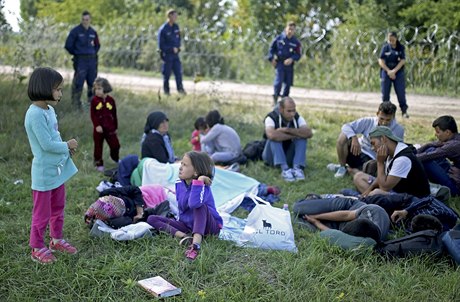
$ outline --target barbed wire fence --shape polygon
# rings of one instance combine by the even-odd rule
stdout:
[[[296,65],[296,85],[313,88],[379,90],[379,68],[377,61],[382,46],[386,39],[386,31],[352,31],[345,29],[336,29],[330,30],[321,29],[299,36],[303,48],[303,57]],[[275,34],[230,28],[224,34],[200,28],[182,28],[183,48],[181,56],[185,76],[203,77],[213,80],[230,80],[265,83],[271,83],[273,76],[273,69],[266,59],[270,43]],[[406,76],[407,86],[415,92],[431,91],[439,94],[458,95],[460,55],[460,34],[456,32],[449,32],[435,24],[427,28],[407,26],[399,30],[399,39],[406,48]],[[66,24],[54,24],[49,20],[39,20],[30,24],[19,34],[0,29],[0,64],[16,66],[19,76],[22,67],[50,66],[71,68],[71,57],[63,47],[68,33],[73,26]],[[127,69],[160,72],[161,61],[157,52],[157,27],[106,26],[97,29],[102,46],[99,55],[99,65],[106,70]]]

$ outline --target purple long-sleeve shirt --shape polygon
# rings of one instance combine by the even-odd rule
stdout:
[[[181,180],[176,182],[176,196],[178,204],[179,212],[179,220],[186,224],[188,228],[193,229],[193,209],[201,207],[202,205],[206,205],[214,218],[218,221],[218,224],[223,225],[223,221],[221,217],[218,213],[215,207],[214,199],[211,191],[210,186],[205,185],[202,181],[197,180],[193,180],[191,185],[187,185],[185,181]]]

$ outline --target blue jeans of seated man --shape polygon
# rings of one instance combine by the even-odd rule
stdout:
[[[451,196],[458,196],[460,192],[459,191],[455,182],[449,177],[448,172],[451,166],[449,162],[445,159],[440,159],[438,160],[424,161],[423,163],[424,169],[427,175],[429,180],[434,183],[449,187],[451,192]]]
[[[295,220],[299,221],[303,220],[302,216],[306,214],[307,215],[312,215],[343,210],[355,210],[361,207],[366,205],[366,203],[359,201],[355,199],[347,198],[334,198],[330,199],[319,199],[303,200],[296,202],[293,206],[293,211],[296,217]],[[326,226],[335,229],[340,229],[347,223],[345,222],[322,221]]]
[[[280,142],[271,140],[267,140],[262,154],[262,158],[267,164],[275,166],[279,166],[285,164],[291,166],[299,166],[303,168],[306,166],[306,159],[307,139],[293,139],[286,151],[283,147],[283,142]]]

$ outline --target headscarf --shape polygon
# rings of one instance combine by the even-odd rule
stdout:
[[[147,134],[152,130],[157,130],[159,126],[162,122],[166,120],[169,121],[169,120],[165,113],[164,113],[160,111],[154,111],[156,112],[152,112],[148,115],[146,123],[144,129],[144,133]]]
[[[103,196],[98,198],[88,209],[85,214],[85,218],[98,219],[103,220],[101,221],[106,221],[112,218],[120,217],[124,215],[126,210],[125,202],[120,198],[110,195],[106,195],[108,196]]]
[[[143,143],[146,137],[149,132],[155,133],[159,133],[163,138],[168,155],[168,163],[175,163],[175,155],[171,140],[168,134],[161,134],[158,130],[159,125],[164,121],[170,121],[164,112],[158,111],[154,111],[156,112],[151,112],[147,118],[146,124],[144,128],[144,133],[142,138],[141,143]]]

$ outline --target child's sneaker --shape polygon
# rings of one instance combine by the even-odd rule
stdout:
[[[96,170],[102,173],[104,172],[104,166],[98,166],[97,165]]]
[[[282,178],[286,181],[288,182],[292,182],[295,181],[295,178],[292,172],[292,169],[286,169],[288,170],[283,170],[281,174]]]
[[[188,260],[193,261],[196,259],[199,253],[200,249],[200,245],[198,244],[191,244],[187,250],[186,249],[185,255]]]
[[[58,260],[56,258],[49,249],[45,247],[38,250],[32,250],[31,257],[32,260],[41,264],[50,264]]]
[[[327,170],[332,171],[330,172],[335,172],[342,166],[339,164],[329,163],[327,166]]]
[[[64,252],[70,254],[76,254],[78,250],[69,243],[63,239],[61,239],[56,243],[55,244],[53,240],[50,241],[49,247],[51,251],[57,251]]]

